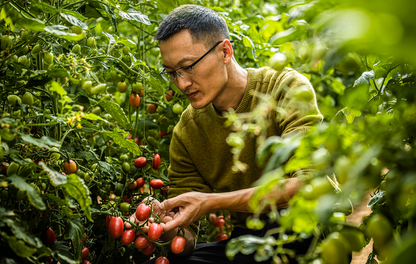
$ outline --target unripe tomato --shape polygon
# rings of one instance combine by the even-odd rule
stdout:
[[[148,256],[149,255],[153,254],[154,250],[156,249],[156,245],[152,243],[150,243],[146,248],[142,249],[142,252],[143,254]]]
[[[123,171],[128,172],[130,171],[130,164],[127,162],[123,162],[122,167]]]
[[[72,32],[78,35],[82,33],[83,31],[81,27],[75,25],[73,26],[72,27]]]
[[[275,53],[270,59],[268,64],[269,66],[277,71],[281,71],[287,64],[288,63],[286,55],[282,53]]]
[[[175,236],[172,241],[171,246],[171,251],[176,254],[179,254],[183,252],[185,245],[185,238],[184,238],[180,236]]]
[[[4,200],[8,199],[9,195],[9,192],[7,190],[3,189],[1,193],[1,199]]]
[[[139,205],[136,210],[136,219],[140,220],[138,221],[143,221],[147,220],[151,212],[151,208],[147,205],[142,203],[142,204]]]
[[[43,232],[42,237],[43,241],[46,245],[51,246],[55,241],[56,240],[54,231],[50,228],[48,228]]]
[[[9,176],[10,176],[14,174],[17,174],[17,172],[19,168],[20,165],[19,164],[15,162],[11,162],[11,163],[7,169],[6,173],[8,177]]]
[[[42,49],[40,45],[41,44],[38,44],[34,46],[31,52],[33,56],[34,55],[37,55]]]
[[[98,49],[95,49],[91,50],[91,53],[93,56],[96,55],[98,51],[96,50]]]
[[[154,180],[150,181],[150,186],[154,189],[158,189],[162,188],[163,185],[163,181],[159,179],[152,179]]]
[[[314,96],[313,92],[311,88],[305,85],[302,85],[302,86],[295,88],[293,92],[295,98],[299,100],[307,102],[311,101],[314,97]]]
[[[143,178],[139,177],[141,178],[138,178],[136,181],[136,185],[137,183],[136,188],[138,189],[144,186],[145,182]]]
[[[358,229],[354,229],[350,228],[349,229],[345,228],[339,232],[348,240],[350,247],[351,250],[357,252],[361,251],[365,244],[365,239],[364,235],[362,231]]]
[[[143,85],[144,84],[137,82],[132,84],[132,88],[133,92],[138,93],[142,90]]]
[[[137,185],[136,181],[134,181],[128,185],[128,189],[131,190],[132,190],[136,189]]]
[[[143,235],[138,236],[135,240],[135,247],[138,249],[143,249],[149,246],[152,243]]]
[[[156,170],[160,167],[161,161],[160,155],[158,154],[153,154],[153,158],[152,165],[153,169],[157,169]]]
[[[19,55],[24,55],[28,53],[29,51],[29,46],[25,46],[19,51]]]
[[[376,214],[372,216],[368,222],[366,231],[368,235],[372,237],[374,239],[374,243],[379,244],[377,245],[381,246],[385,244],[390,240],[393,235],[392,230],[392,226],[390,222],[384,215],[380,214]]]
[[[148,113],[152,114],[156,112],[157,108],[158,107],[154,104],[148,104],[147,109]]]
[[[115,71],[110,71],[110,77],[113,79],[117,77],[117,72]]]
[[[1,37],[1,49],[4,50],[9,50],[12,46],[12,37],[8,35],[5,35]]]
[[[22,95],[22,99],[21,97],[23,103],[28,105],[31,106],[32,106],[34,102],[34,98],[32,94],[28,92],[24,92],[26,93]]]
[[[170,101],[174,98],[172,97],[174,92],[172,91],[174,90],[169,90],[166,95],[166,92],[165,95],[164,95],[167,101]]]
[[[86,171],[84,178],[85,182],[89,183],[90,181],[91,183],[91,177],[89,173],[87,172]]]
[[[77,169],[77,165],[76,164],[73,160],[69,160],[69,162],[65,162],[64,165],[64,169],[66,174],[71,174],[75,173]]]
[[[16,106],[16,102],[19,102],[20,105],[22,102],[21,98],[16,95],[9,95],[7,98],[8,101],[10,105],[14,106],[15,104]]]
[[[220,233],[216,235],[216,241],[220,241],[225,240],[229,237],[227,235],[223,233]]]
[[[29,39],[30,37],[30,33],[27,31],[23,31],[21,32],[21,36],[20,40],[23,41],[25,41]]]
[[[126,45],[123,49],[123,54],[125,55],[129,55],[130,51],[130,48],[127,46]]]
[[[72,53],[77,54],[81,51],[81,48],[79,44],[75,44],[77,45],[73,46],[72,51]]]
[[[125,212],[125,213],[130,211],[130,204],[125,202],[124,202],[120,204],[120,211]]]
[[[59,160],[61,155],[60,156],[59,149],[55,147],[53,147],[48,151],[51,152],[50,157],[51,159],[55,160]]]
[[[95,44],[95,39],[93,37],[89,37],[87,40],[87,46],[89,47],[93,47]]]
[[[30,60],[28,59],[27,58],[25,55],[22,56],[18,58],[18,63],[20,63],[26,66],[27,67],[31,66],[30,65]]]
[[[27,198],[27,192],[22,190],[18,190],[17,195],[16,193],[16,198],[18,201],[22,200],[26,200]]]
[[[322,251],[321,256],[324,261],[329,264],[346,264],[348,263],[347,258],[348,251],[347,250],[348,243],[345,238],[341,236],[338,232],[334,232],[336,233],[331,233],[324,241],[322,244]]]
[[[87,93],[91,93],[92,89],[91,91],[92,87],[92,81],[85,81],[82,85],[82,89],[86,91]]]
[[[169,260],[165,257],[162,256],[158,258],[155,262],[155,264],[169,264]]]
[[[86,259],[89,253],[89,248],[88,248],[84,246],[83,245],[81,259],[82,261]]]
[[[106,88],[106,84],[104,83],[102,84],[100,84],[92,88],[91,93],[95,95],[101,94],[101,93],[105,92]]]
[[[108,226],[109,232],[112,237],[116,239],[118,238],[122,235],[124,227],[124,224],[122,218],[118,217],[113,217],[110,221],[110,222]]]
[[[174,105],[172,109],[173,113],[177,114],[181,114],[183,110],[183,109],[181,105],[177,103],[177,104]]]
[[[119,158],[121,161],[126,161],[128,159],[128,155],[124,154],[121,154]]]
[[[151,241],[155,241],[159,239],[162,234],[163,230],[162,226],[160,224],[156,223],[151,223],[153,224],[150,224],[148,232],[148,236]]]
[[[140,96],[137,94],[132,93],[130,96],[130,102],[131,106],[135,108],[139,106],[140,102]]]
[[[337,69],[341,72],[345,74],[349,74],[348,73],[357,71],[361,66],[361,62],[360,58],[356,55],[352,53],[348,53],[337,65]]]
[[[145,157],[141,157],[137,158],[134,162],[134,166],[137,168],[142,168],[146,166],[147,165],[147,161]]]
[[[54,57],[52,53],[48,52],[44,54],[44,60],[46,64],[51,65],[53,62]]]
[[[135,242],[135,234],[134,230],[130,229],[129,229],[125,231],[124,232],[121,238],[121,243],[124,245],[130,245],[134,240]]]
[[[127,89],[127,86],[126,82],[120,82],[117,84],[117,88],[120,93],[125,93]]]

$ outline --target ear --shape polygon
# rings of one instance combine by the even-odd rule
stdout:
[[[222,45],[223,47],[223,51],[224,63],[227,64],[230,62],[233,56],[233,49],[231,43],[227,38],[223,43]]]

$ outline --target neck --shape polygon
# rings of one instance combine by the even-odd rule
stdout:
[[[212,102],[217,111],[222,112],[228,111],[230,108],[236,110],[240,103],[244,95],[246,89],[248,76],[248,72],[244,69],[236,62],[233,57],[232,61],[227,68],[228,78],[222,93],[217,99]]]

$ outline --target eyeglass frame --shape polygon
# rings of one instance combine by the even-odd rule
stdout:
[[[166,71],[166,68],[163,69],[159,74],[163,79],[167,81],[176,81],[177,79],[176,75],[179,76],[184,79],[189,77],[193,75],[194,74],[194,70],[193,67],[199,62],[215,48],[220,44],[226,40],[223,40],[216,43],[216,44],[203,55],[189,66],[184,66],[177,69],[171,72]],[[183,77],[182,75],[178,73],[178,70],[182,69],[184,68],[189,68],[191,69],[193,73],[192,74],[187,76],[188,77]],[[164,75],[165,72],[171,74],[169,73],[174,73],[176,74],[173,80],[170,78],[167,80],[167,79]],[[231,43],[234,41],[230,41]]]

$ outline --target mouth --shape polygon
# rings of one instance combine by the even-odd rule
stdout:
[[[187,97],[190,98],[195,98],[199,92],[197,91],[194,92],[186,94]]]

